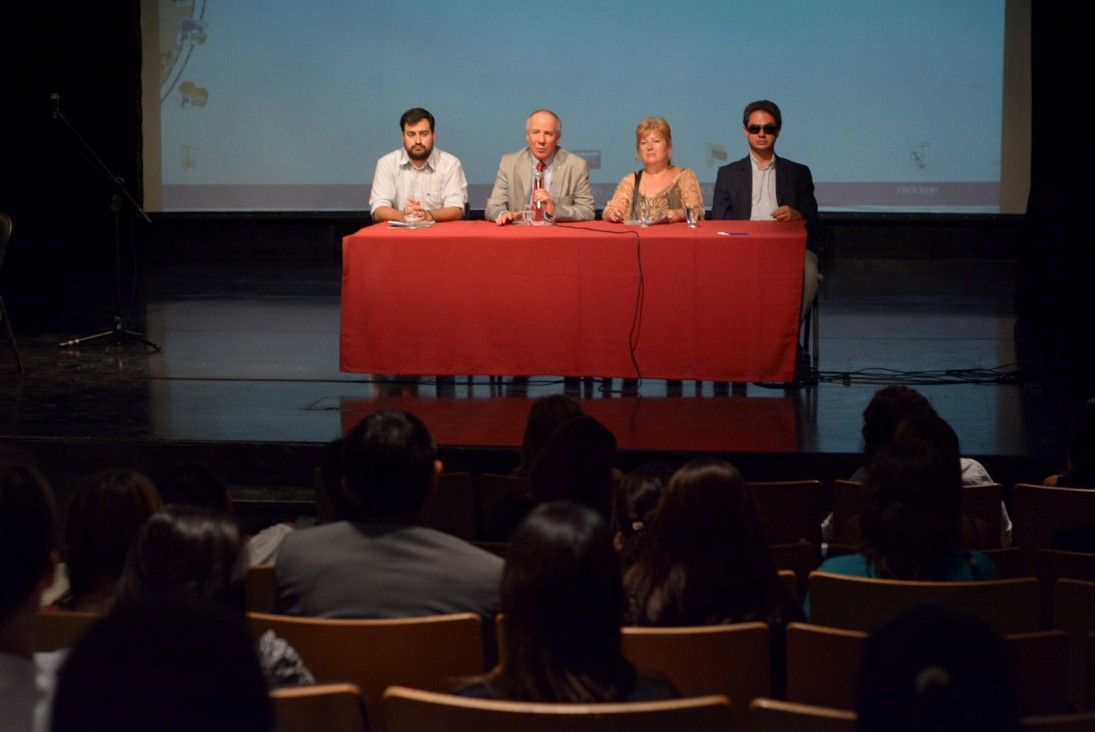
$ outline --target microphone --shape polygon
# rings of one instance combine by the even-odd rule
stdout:
[[[534,170],[535,182],[535,189],[539,189],[542,188],[542,171],[538,169]],[[538,211],[541,207],[541,201],[537,200],[535,205]]]
[[[55,92],[50,95],[50,99],[52,104],[52,119],[57,120],[60,113],[59,110],[60,95]]]

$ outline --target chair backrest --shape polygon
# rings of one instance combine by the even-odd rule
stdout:
[[[72,647],[88,628],[103,616],[99,613],[59,610],[42,610],[38,613],[35,631],[35,644],[37,652],[49,652]]]
[[[1068,664],[1069,639],[1067,634],[1061,631],[1047,631],[1043,632],[1007,635],[1005,641],[1012,668],[1012,676],[1015,686],[1015,707],[1017,715],[1054,714],[1065,712],[1071,709],[1068,697]]]
[[[964,486],[961,494],[962,532],[962,548],[967,549],[994,549],[1000,547],[1001,509],[1003,494],[1003,485],[996,483]],[[833,514],[832,518],[833,542],[855,547],[861,540],[860,518],[869,501],[865,485],[859,482],[843,480],[835,480],[832,485]]]
[[[1082,705],[1088,636],[1095,630],[1095,583],[1068,579],[1060,579],[1056,581],[1055,592],[1053,623],[1054,628],[1066,632],[1069,637],[1068,669],[1069,673],[1069,698],[1077,709]]]
[[[980,550],[993,564],[997,571],[998,579],[1009,579],[1032,576],[1027,566],[1024,552],[1015,546],[1006,548],[984,549]]]
[[[624,655],[639,669],[658,674],[669,680],[685,696],[724,695],[734,704],[735,728],[743,728],[750,699],[771,695],[770,631],[766,623],[754,622],[726,625],[667,628],[628,627],[623,629],[622,644]]]
[[[856,678],[867,633],[793,622],[787,629],[787,700],[793,702],[850,710],[854,708]],[[1021,715],[1058,713],[1068,710],[1066,665],[1068,638],[1064,632],[1053,631],[1006,635],[1005,641],[1016,689],[1016,712]]]
[[[856,728],[856,714],[850,711],[764,698],[758,698],[751,702],[748,714],[748,731],[755,732],[854,732]]]
[[[1039,629],[1039,584],[1034,577],[973,582],[923,582],[854,577],[823,572],[813,572],[809,579],[810,621],[815,624],[869,632],[909,607],[925,603],[939,603],[957,608],[980,618],[1001,633],[1035,632]]]
[[[1088,582],[1095,582],[1095,554],[1062,551],[1050,549],[1037,549],[1031,554],[1032,574],[1040,580],[1042,591],[1042,622],[1044,627],[1052,627],[1053,622],[1056,585],[1057,579],[1070,579]]]
[[[1095,526],[1095,490],[1061,488],[1019,483],[1014,486],[1012,500],[1013,544],[1027,551],[1050,547],[1053,535],[1058,529]]]
[[[395,619],[321,619],[250,613],[251,624],[257,635],[270,630],[294,647],[318,682],[348,682],[356,684],[362,691],[373,719],[382,724],[377,715],[384,689],[391,685],[402,684],[437,691],[448,689],[458,679],[481,674],[485,671],[483,641],[480,618],[474,613]]]
[[[661,732],[667,730],[686,730],[694,732],[726,732],[733,728],[730,719],[730,702],[723,696],[706,696],[665,701],[604,704],[550,704],[473,699],[400,687],[391,687],[384,694],[384,714],[389,732],[510,732],[517,729],[526,732]]]
[[[248,611],[267,613],[272,612],[276,588],[276,573],[274,564],[250,565],[244,580],[244,586]]]
[[[768,544],[781,544],[808,541],[820,547],[821,541],[821,523],[829,511],[829,499],[820,480],[804,480],[776,482],[749,482],[748,487],[758,511],[765,539]]]
[[[278,732],[312,732],[316,730],[327,732],[370,732],[364,700],[359,688],[355,684],[340,683],[297,687],[284,687],[271,690],[270,695],[278,722]]]
[[[856,677],[868,634],[862,631],[823,627],[794,621],[787,629],[787,700],[804,704],[854,710]],[[1047,632],[1017,633],[1003,637],[1012,665],[1012,677],[1015,681],[1015,706],[1017,714],[1047,714],[1069,710],[1067,665],[1068,635],[1055,629]]]
[[[794,542],[796,543],[770,545],[769,548],[775,568],[779,570],[792,570],[798,579],[794,594],[800,603],[805,599],[807,576],[819,566],[821,559],[819,547],[811,542]]]
[[[1089,633],[1087,638],[1083,664],[1083,676],[1082,693],[1079,706],[1080,711],[1095,711],[1095,633]]]
[[[1001,547],[1001,532],[1003,493],[1003,486],[998,483],[963,486],[961,493],[961,511],[963,518],[963,549],[993,549]]]
[[[442,473],[437,487],[430,495],[425,508],[426,524],[431,527],[469,541],[475,540],[478,535],[476,501],[472,474],[467,472]]]
[[[777,576],[779,583],[790,597],[797,598],[801,601],[800,591],[800,583],[798,577],[794,571],[789,569],[781,569],[777,571]]]
[[[1016,727],[1017,732],[1093,732],[1095,728],[1095,713],[1082,713],[1023,717],[1018,720]]]
[[[480,513],[479,518],[481,530],[480,538],[493,541],[508,541],[509,537],[501,535],[498,531],[502,522],[496,514],[506,506],[520,501],[529,495],[530,485],[527,478],[511,475],[484,473],[479,476],[480,500]]]
[[[835,543],[851,546],[857,546],[862,538],[859,523],[859,518],[867,506],[868,500],[866,489],[863,483],[855,481],[841,480],[835,480],[832,484],[832,499],[833,507],[831,523],[832,527],[832,538]]]
[[[834,628],[805,623],[790,623],[786,629],[786,647],[787,701],[849,710],[854,707],[854,683],[867,633],[860,631]]]

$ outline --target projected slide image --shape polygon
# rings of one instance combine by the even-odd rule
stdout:
[[[376,160],[401,144],[398,118],[408,107],[423,106],[436,115],[436,146],[459,157],[468,176],[471,208],[484,207],[501,155],[524,147],[524,119],[537,108],[551,108],[563,118],[562,146],[588,159],[598,207],[603,206],[621,177],[636,169],[634,128],[645,116],[666,117],[673,129],[673,163],[694,170],[706,192],[712,189],[718,167],[740,159],[748,152],[740,112],[749,101],[768,97],[780,105],[784,119],[776,154],[811,166],[822,210],[998,213],[999,209],[1004,76],[1005,0],[874,3],[864,0],[771,0],[767,3],[683,1],[671,7],[648,0],[553,0],[549,18],[521,0],[479,0],[471,4],[426,0],[405,6],[372,0],[147,0],[158,23],[143,36],[158,43],[159,75],[144,73],[146,85],[158,79],[158,135],[146,155],[160,160],[160,178],[144,184],[161,187],[164,210],[238,210],[365,211]]]

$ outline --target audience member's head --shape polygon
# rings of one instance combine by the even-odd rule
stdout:
[[[613,508],[610,527],[614,535],[614,544],[620,556],[621,566],[625,571],[633,565],[647,544],[655,513],[673,472],[669,466],[661,463],[652,463],[640,467],[628,473],[616,487],[613,498]]]
[[[602,423],[590,416],[580,416],[571,419],[559,426],[551,435],[537,457],[529,477],[533,503],[537,504],[560,500],[572,500],[594,509],[607,522],[611,512],[611,500],[613,489],[613,463],[616,447],[616,438]]]
[[[0,651],[28,656],[33,652],[33,638],[24,628],[15,628],[21,622],[32,627],[42,593],[52,577],[54,562],[54,507],[51,489],[42,475],[27,457],[3,450],[0,454]]]
[[[862,516],[862,535],[865,553],[881,577],[911,580],[932,579],[944,563],[958,551],[961,537],[961,484],[950,465],[931,446],[919,441],[895,441],[881,448],[870,465],[866,483],[869,500]]]
[[[108,609],[113,600],[117,581],[121,575],[132,538],[148,517],[162,506],[159,495],[150,480],[140,473],[130,470],[110,470],[91,475],[78,487],[69,504],[65,533],[67,553],[67,567],[70,589],[68,596],[61,601],[66,608],[102,612]]]
[[[590,702],[619,701],[626,697],[634,681],[634,670],[622,655],[620,639],[624,602],[619,566],[607,524],[591,509],[572,502],[554,502],[537,507],[514,536],[501,582],[501,609],[505,617],[505,641],[502,661],[488,682],[497,696],[517,700],[552,702]]]
[[[348,496],[358,504],[363,515],[370,520],[407,520],[419,517],[441,468],[434,440],[425,425],[415,415],[396,409],[387,409],[370,414],[345,437],[343,444],[344,480]]]
[[[895,431],[894,439],[903,441],[916,440],[923,442],[937,451],[948,469],[953,468],[953,479],[960,487],[962,483],[961,456],[959,438],[953,429],[944,419],[933,413],[916,413],[903,418],[899,423]]]
[[[118,608],[91,627],[71,651],[61,668],[53,708],[52,729],[56,732],[80,731],[141,732],[152,729],[164,732],[270,732],[273,728],[273,715],[251,632],[241,615],[214,603],[161,600],[127,604]]]
[[[224,512],[196,506],[171,505],[153,514],[137,532],[128,555],[125,570],[119,583],[117,603],[119,607],[132,602],[157,598],[216,602],[228,605],[242,613],[246,611],[244,584],[247,568],[244,539],[234,518]]]
[[[880,389],[873,397],[863,412],[863,421],[862,434],[864,442],[864,460],[869,465],[878,449],[893,439],[898,423],[908,415],[918,413],[934,414],[935,410],[924,396],[910,387],[899,385],[892,385]]]
[[[232,512],[232,502],[226,485],[222,478],[209,467],[199,463],[182,463],[171,467],[157,478],[156,485],[164,505],[195,505],[228,512]]]
[[[1001,638],[980,620],[940,606],[921,606],[908,611],[872,633],[865,644],[858,679],[856,699],[857,729],[866,732],[1004,732],[1014,729],[1014,698],[1007,654]]]
[[[582,409],[576,401],[562,394],[542,396],[534,401],[529,411],[521,447],[521,463],[517,471],[517,475],[528,476],[537,456],[555,429],[568,420],[583,414]]]
[[[625,584],[631,589],[632,603],[628,620],[641,625],[699,625],[758,620],[783,623],[796,614],[792,602],[781,586],[767,545],[762,534],[759,516],[740,472],[730,462],[707,456],[691,461],[673,475],[655,516],[646,550],[628,573]]]

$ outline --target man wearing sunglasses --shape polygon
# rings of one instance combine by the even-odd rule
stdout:
[[[743,130],[750,148],[749,156],[718,169],[712,205],[712,218],[732,220],[806,221],[807,235],[807,250],[805,254],[802,311],[803,317],[816,296],[819,278],[817,253],[820,236],[820,221],[811,172],[807,166],[775,156],[775,144],[781,130],[782,120],[778,106],[771,101],[759,100],[746,105],[743,115]]]

